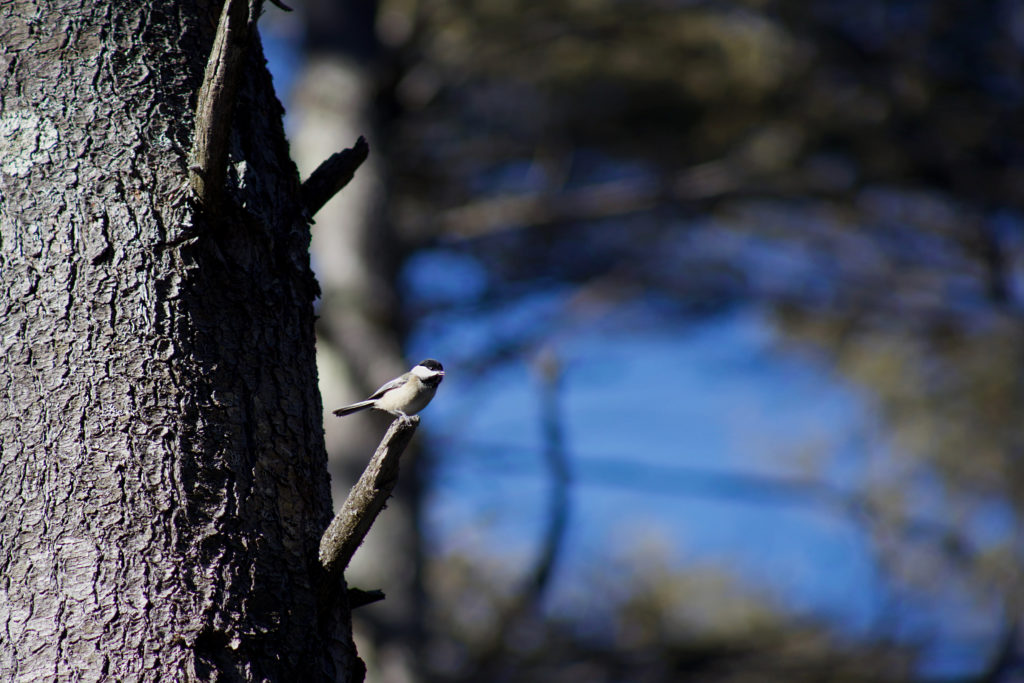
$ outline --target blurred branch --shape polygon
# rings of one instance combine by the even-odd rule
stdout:
[[[998,305],[1004,305],[1011,302],[1011,276],[1006,251],[1000,240],[997,230],[990,224],[990,220],[984,220],[978,228],[980,258],[986,269],[986,285],[987,293],[991,301]]]
[[[1015,676],[1020,674],[1024,665],[1017,653],[1018,641],[1020,634],[1019,623],[1015,614],[1000,640],[997,648],[991,661],[978,679],[978,683],[999,683],[1005,681],[1020,680]]]
[[[849,188],[824,185],[813,175],[797,172],[770,178],[757,177],[733,159],[723,158],[688,167],[680,172],[611,180],[568,189],[544,188],[532,193],[511,194],[480,199],[430,215],[418,215],[408,228],[411,233],[446,237],[475,238],[504,230],[594,220],[652,210],[663,206],[721,201],[732,196],[748,201],[756,199],[841,198],[848,196]]]
[[[369,147],[364,137],[360,136],[353,147],[334,154],[320,164],[300,187],[304,207],[309,217],[315,215],[327,202],[353,179],[356,171],[368,157]]]
[[[626,214],[653,208],[659,201],[661,192],[654,184],[646,181],[617,180],[555,193],[544,191],[532,194],[492,197],[484,199],[442,212],[435,218],[437,225],[429,227],[429,234],[477,237],[504,229],[525,227],[572,220],[589,220]]]
[[[537,363],[542,382],[541,417],[545,446],[545,459],[551,479],[552,488],[543,543],[535,563],[514,601],[497,616],[494,632],[477,654],[475,664],[471,669],[476,680],[494,680],[508,647],[508,633],[532,611],[537,610],[548,587],[563,546],[569,515],[569,488],[571,479],[559,404],[561,369],[558,359],[548,348],[541,352]]]
[[[639,490],[645,493],[678,496],[699,496],[760,505],[790,505],[830,509],[845,516],[877,524],[884,519],[898,525],[900,535],[907,539],[929,539],[939,544],[948,558],[961,560],[972,555],[974,551],[947,526],[931,520],[915,518],[888,520],[881,506],[863,495],[822,482],[745,473],[732,473],[692,467],[655,465],[625,458],[600,458],[581,456],[573,479],[578,484],[603,485],[623,489]],[[492,453],[509,449],[498,444],[474,441],[470,446]],[[524,462],[521,457],[508,459],[518,464]],[[442,435],[440,441],[448,444]]]
[[[328,586],[335,585],[391,494],[397,482],[400,458],[416,430],[420,419],[416,416],[394,420],[359,480],[353,487],[342,507],[323,534],[319,549],[319,561],[326,574]]]
[[[543,436],[545,445],[545,458],[549,472],[552,488],[548,514],[548,524],[543,547],[523,595],[523,602],[538,605],[548,586],[562,547],[569,516],[569,495],[570,473],[559,401],[562,374],[559,362],[552,351],[544,351],[538,363],[542,380],[541,415]]]

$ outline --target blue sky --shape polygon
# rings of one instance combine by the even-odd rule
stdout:
[[[817,476],[806,471],[807,448],[837,448],[829,442],[849,432],[851,420],[863,411],[853,390],[845,390],[827,372],[772,353],[766,327],[755,314],[743,312],[683,331],[629,335],[585,335],[565,341],[559,351],[567,365],[563,398],[569,454],[576,478],[568,563],[593,564],[588,554],[607,547],[610,534],[654,529],[675,545],[679,563],[716,561],[758,584],[765,584],[798,609],[829,613],[856,630],[865,627],[872,616],[870,601],[850,600],[851,592],[863,596],[877,591],[857,527],[829,507],[796,497],[751,499],[721,483],[714,475],[750,475],[788,480]],[[547,487],[538,412],[539,381],[526,366],[510,366],[478,381],[460,382],[457,365],[448,372],[444,389],[430,409],[429,425],[440,459],[431,520],[441,536],[455,545],[462,520],[508,515],[499,528],[528,549],[536,542],[539,519],[544,513]],[[456,346],[449,355],[457,357],[461,330],[453,330],[449,339],[416,340],[412,346],[443,357],[446,344]]]
[[[948,675],[973,671],[988,653],[969,644],[990,642],[985,619],[952,589],[945,601],[920,605],[896,600],[874,562],[870,538],[858,523],[836,507],[800,495],[752,495],[742,485],[748,475],[773,481],[818,481],[842,491],[856,492],[862,482],[864,432],[874,429],[869,397],[808,354],[782,352],[769,324],[755,309],[744,309],[682,329],[616,334],[584,331],[560,338],[557,352],[566,365],[563,399],[569,457],[574,476],[570,522],[563,559],[550,601],[558,605],[560,590],[571,595],[572,577],[595,566],[613,563],[624,539],[657,540],[679,570],[718,567],[745,583],[752,595],[764,595],[793,612],[825,618],[841,633],[860,636],[879,629],[912,640],[934,638],[924,662],[925,673]],[[459,376],[459,364],[446,361],[446,382],[424,417],[437,463],[428,512],[428,529],[442,550],[507,557],[507,565],[526,572],[540,542],[550,483],[542,459],[538,377],[524,364],[508,364],[480,378]],[[464,339],[487,339],[493,320],[446,320],[443,333],[433,324],[412,339],[410,356],[465,357]]]

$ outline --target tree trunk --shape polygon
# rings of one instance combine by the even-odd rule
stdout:
[[[281,130],[281,115],[256,37],[251,42],[232,126],[225,208],[217,213],[199,210],[178,191],[185,179],[192,111],[221,8],[206,3],[51,0],[0,4],[0,467],[0,671],[13,680],[353,680],[361,675],[351,643],[347,607],[317,604],[317,544],[331,511],[314,351],[313,300],[317,289],[308,265],[309,230],[298,204],[298,182]]]
[[[305,52],[289,111],[293,124],[293,155],[305,178],[319,163],[324,150],[351,145],[358,135],[366,135],[373,152],[351,185],[318,213],[312,251],[322,287],[318,346],[321,392],[329,408],[359,400],[389,379],[409,369],[402,352],[401,303],[395,275],[401,259],[401,247],[385,210],[390,183],[386,166],[389,125],[376,103],[388,99],[388,49],[376,43],[376,1],[307,0],[302,9],[305,15]],[[418,460],[411,451],[404,456],[400,483],[348,569],[347,576],[355,587],[384,590],[388,598],[354,613],[354,628],[371,680],[377,683],[408,683],[419,680],[418,651],[422,637],[422,589],[418,499],[419,493]],[[325,428],[337,508],[361,473],[390,420],[366,413],[342,419],[329,416]]]

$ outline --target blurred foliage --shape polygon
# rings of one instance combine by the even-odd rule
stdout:
[[[494,649],[492,639],[498,636],[494,615],[506,613],[519,596],[502,593],[495,587],[509,584],[508,564],[454,555],[433,562],[429,582],[435,592],[430,620],[440,637],[428,644],[426,662],[432,680],[587,681],[592,683],[620,681],[721,681],[750,682],[771,680],[900,681],[911,679],[914,660],[910,648],[898,648],[885,641],[851,641],[840,636],[825,621],[787,617],[784,608],[756,595],[719,566],[682,573],[654,548],[624,548],[623,557],[612,566],[595,567],[589,575],[574,576],[571,598],[544,613],[535,610],[521,615],[512,628],[501,633],[501,648]]]
[[[993,679],[1021,664],[1015,630],[1021,610],[1022,518],[1024,514],[1024,346],[1020,294],[1024,168],[1024,4],[1018,0],[711,1],[691,0],[381,0],[377,23],[380,39],[393,55],[380,96],[390,121],[389,160],[395,179],[390,215],[408,247],[451,251],[480,264],[473,286],[440,300],[412,299],[420,317],[482,313],[537,292],[565,288],[565,321],[589,307],[639,307],[655,327],[749,305],[768,311],[790,351],[823,354],[848,378],[871,391],[886,435],[861,453],[870,476],[859,485],[881,566],[894,583],[915,596],[934,600],[955,586],[995,616],[1007,640],[986,644]],[[838,643],[817,626],[782,620],[775,605],[728,632],[677,626],[675,606],[709,590],[668,572],[644,577],[614,611],[624,638],[587,640],[570,624],[528,611],[518,615],[534,644],[510,656],[519,668],[508,680],[675,680],[680,672],[722,680],[893,680],[910,676],[909,653],[868,643]],[[451,655],[441,669],[457,678],[488,652],[486,628],[459,609],[496,618],[513,597],[493,595],[487,573],[459,558],[442,559],[438,603],[476,594],[485,606],[447,605]],[[553,330],[516,330],[475,362],[483,368],[504,355],[532,352]],[[701,669],[694,661],[694,632],[716,640],[701,652],[727,668]],[[730,590],[718,589],[720,617],[730,614]],[[987,530],[993,517],[1005,520],[1000,534]],[[586,669],[586,662],[606,662],[602,675]]]

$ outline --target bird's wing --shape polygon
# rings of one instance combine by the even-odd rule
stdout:
[[[372,395],[367,398],[372,399],[377,399],[390,390],[397,388],[405,384],[408,380],[403,377],[398,377],[386,383],[376,390]]]

